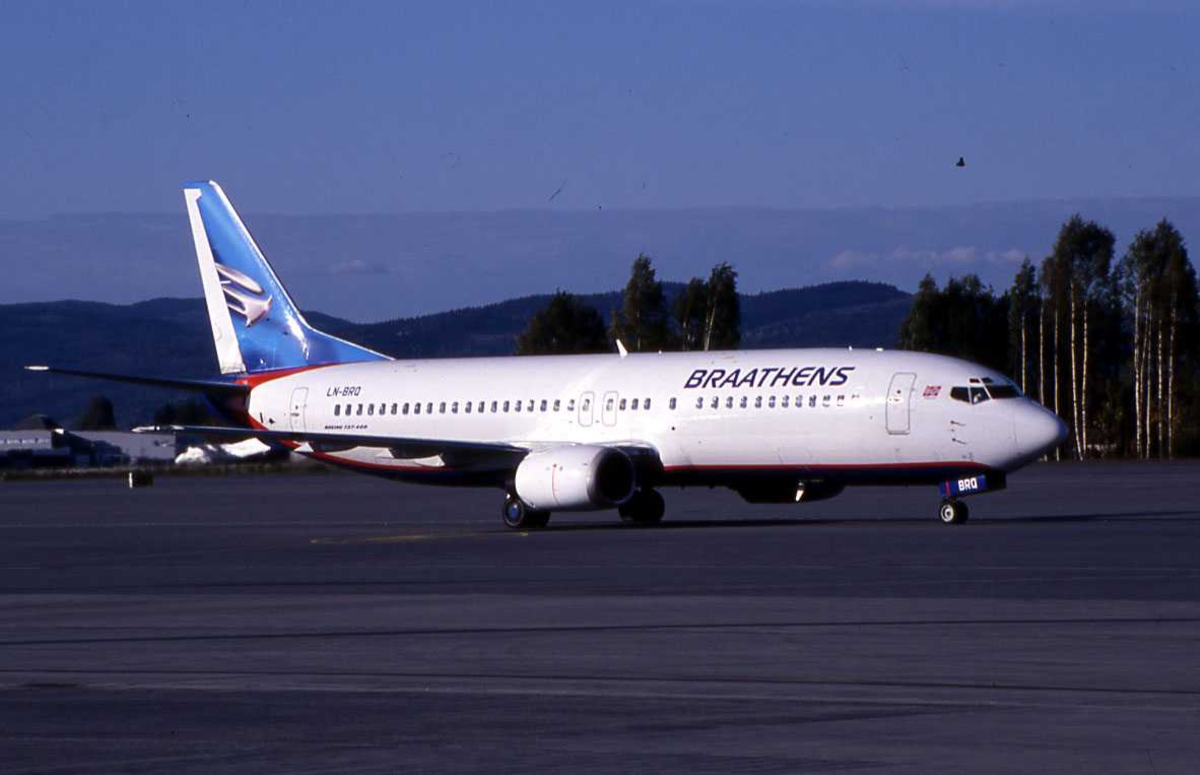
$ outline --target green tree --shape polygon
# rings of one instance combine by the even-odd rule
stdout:
[[[1093,221],[1085,221],[1077,213],[1062,225],[1050,256],[1059,277],[1066,285],[1066,309],[1070,363],[1068,371],[1076,452],[1081,460],[1088,455],[1089,410],[1092,405],[1089,383],[1092,366],[1089,362],[1092,355],[1092,332],[1094,316],[1106,303],[1111,291],[1111,269],[1115,240],[1112,232]]]
[[[740,342],[741,330],[740,302],[737,290],[737,272],[727,263],[722,262],[712,269],[706,288],[706,308],[703,333],[703,350],[736,349]]]
[[[116,425],[114,407],[112,401],[103,395],[96,395],[90,399],[76,425],[77,430],[92,431],[116,430]]]
[[[624,290],[622,310],[614,312],[611,334],[614,339],[620,339],[631,352],[652,352],[667,349],[669,345],[669,323],[662,283],[658,281],[650,257],[640,253],[633,263],[630,278]]]
[[[938,353],[973,361],[1002,371],[1007,367],[1007,321],[1008,297],[1004,295],[997,299],[992,289],[984,286],[976,275],[948,279],[943,289],[939,290],[932,277],[927,275],[922,281],[909,312],[901,325],[899,346],[903,349]]]
[[[1186,370],[1190,364],[1194,369],[1197,316],[1197,282],[1182,236],[1169,221],[1163,219],[1151,230],[1139,231],[1119,265],[1120,283],[1131,337],[1135,440],[1135,453],[1140,457],[1149,457],[1154,449],[1163,457],[1173,456],[1178,422],[1179,384],[1189,382]]]
[[[523,332],[518,336],[517,351],[518,355],[601,353],[609,351],[609,343],[602,317],[595,309],[585,304],[572,294],[559,290],[552,297],[545,307],[535,314]]]
[[[678,330],[679,348],[685,351],[703,350],[705,325],[708,297],[708,287],[706,282],[698,278],[692,278],[676,298],[674,302],[674,321]]]
[[[1040,310],[1040,301],[1035,268],[1027,257],[1022,263],[1014,279],[1013,285],[1009,293],[1009,333],[1011,368],[1012,375],[1019,380],[1023,392],[1029,392],[1030,377],[1033,370],[1035,339],[1033,332]]]

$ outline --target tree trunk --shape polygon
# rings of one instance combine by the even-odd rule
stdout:
[[[1022,312],[1020,334],[1020,345],[1021,367],[1020,371],[1021,387],[1022,393],[1027,393],[1027,363],[1028,359],[1027,354],[1027,346],[1026,335],[1027,323],[1026,316],[1023,309]]]
[[[1081,434],[1082,438],[1081,445],[1082,450],[1081,459],[1088,451],[1088,402],[1089,332],[1089,301],[1085,298],[1083,306],[1082,341],[1083,339],[1080,399]]]
[[[1075,309],[1075,292],[1074,287],[1070,292],[1070,419],[1075,427],[1075,455],[1080,459],[1084,459],[1084,444],[1079,418],[1079,346],[1075,336],[1075,323],[1079,316]]]
[[[1039,334],[1038,338],[1039,356],[1039,367],[1038,371],[1039,387],[1039,402],[1046,407],[1045,386],[1045,305],[1044,300],[1039,309]]]
[[[1164,340],[1162,316],[1160,312],[1157,330],[1157,367],[1156,371],[1158,420],[1157,426],[1158,454],[1160,459],[1165,457],[1164,410]]]
[[[1173,298],[1170,316],[1170,327],[1168,335],[1167,358],[1166,419],[1166,455],[1168,459],[1173,457],[1174,426],[1175,422],[1174,409],[1174,377],[1176,354],[1177,306],[1177,300]]]
[[[1061,418],[1060,397],[1061,393],[1060,382],[1061,365],[1060,360],[1060,346],[1061,338],[1059,328],[1061,313],[1056,306],[1053,324],[1054,349],[1053,354],[1053,364],[1054,372],[1053,385],[1055,414]],[[1061,460],[1062,451],[1061,445],[1055,448],[1055,460]]]
[[[1135,455],[1140,459],[1143,455],[1142,414],[1142,400],[1141,327],[1142,311],[1141,292],[1139,287],[1135,295],[1133,345],[1133,373],[1135,401],[1134,410],[1136,427],[1135,434]]]

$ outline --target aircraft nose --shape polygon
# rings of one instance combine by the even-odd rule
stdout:
[[[1038,457],[1051,451],[1065,442],[1068,435],[1068,427],[1055,413],[1031,402],[1020,407],[1014,419],[1016,439],[1023,453],[1031,457]]]

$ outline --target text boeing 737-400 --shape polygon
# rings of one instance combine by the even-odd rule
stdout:
[[[1066,437],[1065,424],[998,373],[962,360],[922,353],[829,349],[629,354],[484,358],[399,361],[310,327],[218,184],[204,182],[186,185],[184,193],[221,376],[205,379],[110,374],[40,366],[31,369],[173,387],[201,393],[237,427],[171,427],[178,432],[220,439],[255,438],[334,465],[429,484],[492,487],[504,491],[503,520],[510,528],[544,527],[552,512],[612,509],[634,523],[657,523],[665,512],[659,488],[674,486],[728,486],[750,502],[791,503],[827,499],[851,485],[937,484],[942,522],[959,523],[968,517],[962,497],[1005,488],[1007,475],[1057,447]]]

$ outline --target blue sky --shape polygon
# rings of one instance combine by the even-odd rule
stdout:
[[[4,72],[0,128],[0,219],[80,212],[182,212],[179,183],[192,178],[217,178],[244,212],[299,214],[519,209],[580,210],[610,208],[911,206],[1072,197],[1186,196],[1200,193],[1200,56],[1195,39],[1200,13],[1193,3],[1042,0],[797,0],[501,3],[31,2],[0,2],[0,72]]]

